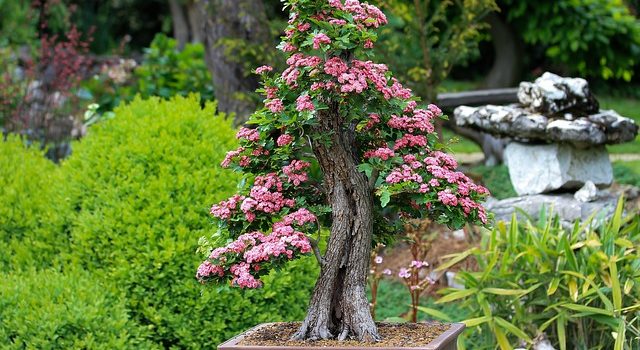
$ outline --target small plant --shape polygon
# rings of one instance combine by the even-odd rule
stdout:
[[[375,319],[376,317],[376,308],[378,296],[378,289],[380,281],[382,280],[384,276],[390,276],[393,272],[389,269],[385,269],[381,271],[379,267],[383,261],[383,257],[380,255],[385,247],[382,243],[378,243],[371,253],[370,272],[367,280],[370,290],[371,294],[370,309],[372,318]]]
[[[458,275],[466,290],[448,289],[439,303],[461,300],[470,316],[465,322],[472,331],[473,349],[494,349],[496,343],[504,350],[516,345],[531,346],[539,339],[548,338],[552,345],[561,349],[637,349],[640,344],[638,329],[640,312],[640,218],[636,215],[622,216],[624,200],[620,199],[613,217],[608,221],[600,223],[594,220],[577,223],[570,229],[563,228],[556,218],[549,217],[543,212],[536,223],[519,224],[515,216],[508,227],[501,221],[494,230],[485,233],[481,246],[456,255],[453,261],[472,256],[478,261],[479,270],[462,272]]]

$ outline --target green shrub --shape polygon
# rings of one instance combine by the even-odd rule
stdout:
[[[198,95],[186,98],[135,100],[130,104],[116,108],[116,117],[94,126],[86,137],[74,145],[74,152],[61,166],[66,176],[69,204],[77,211],[71,229],[72,247],[67,257],[71,261],[112,279],[125,294],[134,321],[152,327],[151,339],[164,347],[207,348],[259,322],[302,318],[316,273],[313,260],[306,259],[291,267],[285,277],[270,280],[264,289],[244,292],[225,288],[204,290],[195,280],[195,271],[200,262],[195,253],[200,236],[210,236],[213,230],[208,212],[210,205],[230,195],[238,181],[237,175],[219,166],[227,150],[236,147],[235,131],[230,120],[215,114],[215,104],[209,104],[201,110]]]
[[[562,227],[557,219],[541,217],[535,225],[530,222],[519,225],[514,216],[509,227],[502,223],[495,229],[484,236],[481,246],[458,255],[451,261],[470,255],[477,261],[479,270],[475,272],[462,272],[457,275],[467,288],[463,290],[449,289],[438,302],[463,301],[462,305],[470,315],[465,324],[471,328],[473,349],[495,349],[497,344],[504,350],[526,341],[530,347],[534,338],[542,333],[546,334],[556,349],[637,349],[640,344],[640,218],[634,215],[622,218],[623,203],[620,199],[613,219],[598,225],[593,221],[587,221],[568,230]]]
[[[45,158],[39,147],[27,147],[18,136],[11,135],[4,141],[0,141],[0,253],[0,271],[18,270],[30,267],[44,267],[57,265],[57,254],[68,246],[68,240],[64,232],[69,211],[69,207],[56,187],[61,178],[56,165]]]
[[[116,349],[133,348],[140,349],[152,347],[142,337],[144,329],[133,324],[128,318],[124,302],[114,291],[114,286],[97,280],[85,272],[80,271],[61,273],[54,270],[46,270],[38,271],[32,270],[19,273],[0,274],[0,331],[0,348],[5,349]]]

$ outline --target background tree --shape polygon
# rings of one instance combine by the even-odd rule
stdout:
[[[460,227],[467,222],[486,223],[486,214],[479,201],[488,192],[454,169],[458,166],[453,158],[437,150],[433,123],[442,113],[434,104],[419,109],[415,97],[394,78],[385,65],[366,60],[377,39],[375,29],[387,23],[387,18],[377,7],[354,0],[343,1],[290,0],[285,2],[290,12],[289,24],[279,48],[288,54],[288,68],[278,75],[270,75],[271,67],[264,65],[255,71],[263,76],[266,107],[254,113],[248,123],[256,125],[254,129],[241,128],[237,135],[241,147],[230,152],[221,164],[246,173],[242,192],[212,207],[211,212],[218,220],[220,231],[210,240],[202,238],[202,249],[208,256],[198,269],[197,276],[202,282],[229,282],[244,289],[261,287],[260,277],[290,260],[313,251],[321,267],[305,320],[296,335],[297,339],[355,338],[361,340],[377,340],[379,335],[370,312],[365,290],[372,243],[394,232],[394,224],[381,214],[383,208],[399,221],[425,216],[452,227]],[[331,227],[326,250],[320,251],[319,240],[324,227]]]
[[[241,124],[256,108],[256,101],[251,94],[258,86],[258,79],[249,74],[251,66],[255,67],[255,63],[259,59],[269,62],[272,54],[272,40],[270,34],[264,6],[261,0],[205,0],[197,2],[204,20],[204,41],[207,65],[212,73],[216,97],[221,111],[236,114],[236,124]]]

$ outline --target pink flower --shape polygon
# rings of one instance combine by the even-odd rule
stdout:
[[[326,61],[324,65],[324,69],[325,73],[333,76],[338,77],[345,73],[349,69],[347,65],[341,58],[337,57],[332,57]]]
[[[382,271],[382,274],[385,275],[389,276],[393,273],[392,272],[390,269],[386,269]]]
[[[302,111],[307,110],[312,111],[314,110],[314,106],[310,96],[308,95],[302,95],[297,98],[296,103],[296,108],[298,111]]]
[[[265,90],[266,97],[269,99],[273,99],[277,97],[277,93],[278,89],[277,87],[266,87]]]
[[[309,162],[297,160],[293,160],[290,165],[284,166],[283,169],[284,174],[288,177],[288,182],[292,183],[296,186],[300,185],[300,183],[307,181],[308,177],[307,173],[303,170],[310,166]]]
[[[312,26],[308,23],[301,24],[303,23],[297,25],[297,29],[301,32],[304,32],[308,30],[308,29]]]
[[[282,47],[281,50],[284,52],[292,52],[297,50],[297,47],[296,47],[289,43],[285,43]]]
[[[425,261],[424,261],[415,260],[411,262],[410,267],[419,269],[424,267],[428,267],[429,265],[429,263]]]
[[[231,164],[232,160],[245,150],[244,147],[239,147],[238,149],[231,151],[227,152],[225,159],[221,162],[221,166],[226,169]]]
[[[254,142],[259,140],[260,136],[260,135],[259,131],[255,129],[251,129],[244,127],[240,128],[240,129],[236,135],[237,140],[238,139],[245,139]]]
[[[377,256],[374,258],[374,262],[377,264],[381,264],[383,261],[383,257],[379,256]]]
[[[293,137],[291,135],[285,134],[283,134],[279,136],[277,140],[277,145],[281,147],[282,146],[289,144],[293,141]]]
[[[405,268],[401,268],[399,271],[398,276],[401,278],[408,279],[411,275],[411,274],[410,270]]]
[[[266,65],[265,65],[258,67],[255,72],[257,73],[255,74],[261,74],[272,71],[273,69],[273,67]]]
[[[266,107],[273,113],[278,113],[284,110],[284,106],[281,99],[273,99],[265,104]]]
[[[458,204],[458,200],[454,193],[452,194],[450,189],[446,189],[446,190],[438,192],[438,200],[444,204],[444,205],[455,206]]]
[[[341,0],[328,0],[329,5],[334,8],[342,10],[343,9],[343,5]]]
[[[369,49],[373,48],[374,44],[372,43],[374,42],[369,39],[366,39],[364,43],[364,48]]]
[[[395,156],[395,152],[387,147],[383,147],[372,151],[372,150],[365,152],[364,155],[365,158],[379,158],[382,160],[387,160],[390,158]]]
[[[315,49],[319,49],[321,44],[327,44],[331,43],[331,41],[329,37],[325,34],[324,33],[320,33],[316,35],[315,35],[313,39],[313,48]]]

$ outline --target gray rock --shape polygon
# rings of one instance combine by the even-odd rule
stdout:
[[[605,147],[601,146],[584,149],[579,149],[567,144],[531,145],[514,142],[508,144],[505,150],[505,158],[513,186],[518,195],[537,194],[544,193],[560,189],[577,189],[584,185],[588,180],[599,186],[608,186],[613,180],[612,167]]]
[[[592,94],[586,80],[581,78],[565,78],[549,72],[546,72],[533,82],[521,82],[519,87],[518,96],[519,101],[523,106],[528,107],[532,110],[547,115],[554,114],[570,110],[587,114],[598,112],[598,102]]]
[[[591,202],[598,199],[598,191],[595,185],[592,181],[587,181],[584,186],[577,191],[574,195],[574,198],[578,201],[583,203],[587,202]]]
[[[516,104],[503,106],[491,105],[477,107],[459,106],[454,111],[454,118],[457,125],[463,127],[467,127],[503,137],[509,137],[515,140],[525,142],[557,142],[570,143],[579,147],[588,147],[592,145],[613,144],[633,141],[638,132],[638,126],[634,120],[621,116],[612,110],[603,110],[585,117],[570,113],[566,113],[561,117],[548,117],[539,113],[530,111]]]
[[[519,220],[525,220],[526,218],[517,208],[531,217],[535,219],[539,216],[541,210],[546,210],[550,212],[554,215],[558,215],[563,224],[566,226],[570,225],[577,220],[586,220],[596,211],[596,220],[612,217],[618,199],[617,195],[605,192],[597,200],[590,202],[582,202],[578,201],[570,194],[546,194],[530,195],[497,200],[494,198],[490,198],[483,204],[489,211],[494,213],[495,220],[509,222],[514,211]]]

